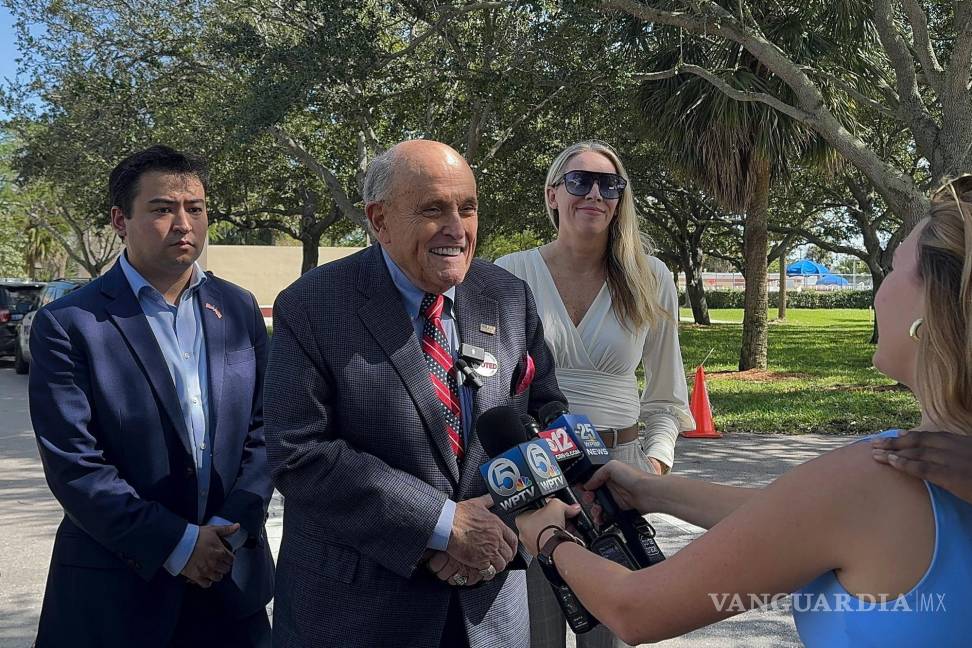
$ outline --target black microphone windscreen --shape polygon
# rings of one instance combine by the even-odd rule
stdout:
[[[557,401],[552,401],[542,406],[538,412],[538,419],[545,428],[552,421],[556,419],[563,414],[568,413],[569,410],[567,404]]]
[[[481,413],[476,422],[476,431],[485,452],[491,458],[501,454],[516,445],[530,439],[517,411],[507,406],[498,406]]]
[[[521,414],[520,419],[528,435],[532,438],[538,435],[540,431],[538,421],[528,414]]]

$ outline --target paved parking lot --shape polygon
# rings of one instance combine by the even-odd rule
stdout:
[[[0,648],[29,648],[37,623],[54,533],[61,517],[61,510],[47,488],[30,424],[27,403],[27,377],[14,374],[11,362],[0,360],[0,534]],[[737,485],[765,484],[788,468],[848,442],[847,438],[812,435],[798,437],[736,435],[720,440],[679,440],[677,470],[681,474]],[[790,615],[780,612],[753,611],[721,623],[660,644],[672,648],[699,648],[735,646],[767,647],[799,645]],[[700,529],[666,516],[653,516],[662,547],[669,556],[700,533]],[[280,541],[283,506],[279,495],[274,496],[267,530],[275,556]]]

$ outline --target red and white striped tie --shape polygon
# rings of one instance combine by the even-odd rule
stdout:
[[[429,368],[431,382],[444,413],[447,431],[452,449],[457,459],[461,459],[464,451],[463,443],[460,400],[454,370],[454,359],[448,350],[448,342],[442,325],[441,316],[444,305],[444,296],[427,293],[422,301],[421,310],[425,319],[422,341],[422,349]]]

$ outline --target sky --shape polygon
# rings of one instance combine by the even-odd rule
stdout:
[[[16,78],[17,64],[15,59],[19,54],[16,44],[16,36],[13,17],[5,6],[0,5],[0,84],[8,79],[12,80]],[[8,116],[0,108],[0,120]]]
[[[5,6],[0,6],[0,77],[7,78],[12,78],[16,72],[16,64],[14,60],[18,53],[16,46],[15,39],[14,22],[13,18]]]

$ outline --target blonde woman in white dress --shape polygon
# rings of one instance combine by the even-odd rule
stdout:
[[[556,158],[548,171],[544,195],[547,215],[557,231],[556,240],[539,248],[504,256],[495,262],[528,283],[532,289],[544,328],[544,336],[555,357],[557,381],[573,412],[587,415],[611,449],[612,457],[647,472],[668,473],[674,462],[674,444],[680,431],[695,428],[688,407],[687,388],[678,337],[678,305],[676,289],[666,266],[651,254],[639,231],[630,181],[616,152],[603,142],[587,141],[571,145]],[[566,622],[541,571],[535,565],[528,571],[528,584],[532,648],[564,648],[566,640]],[[577,648],[602,648],[626,646],[602,626],[578,637]],[[640,393],[635,372],[640,362],[645,370],[645,390]]]

